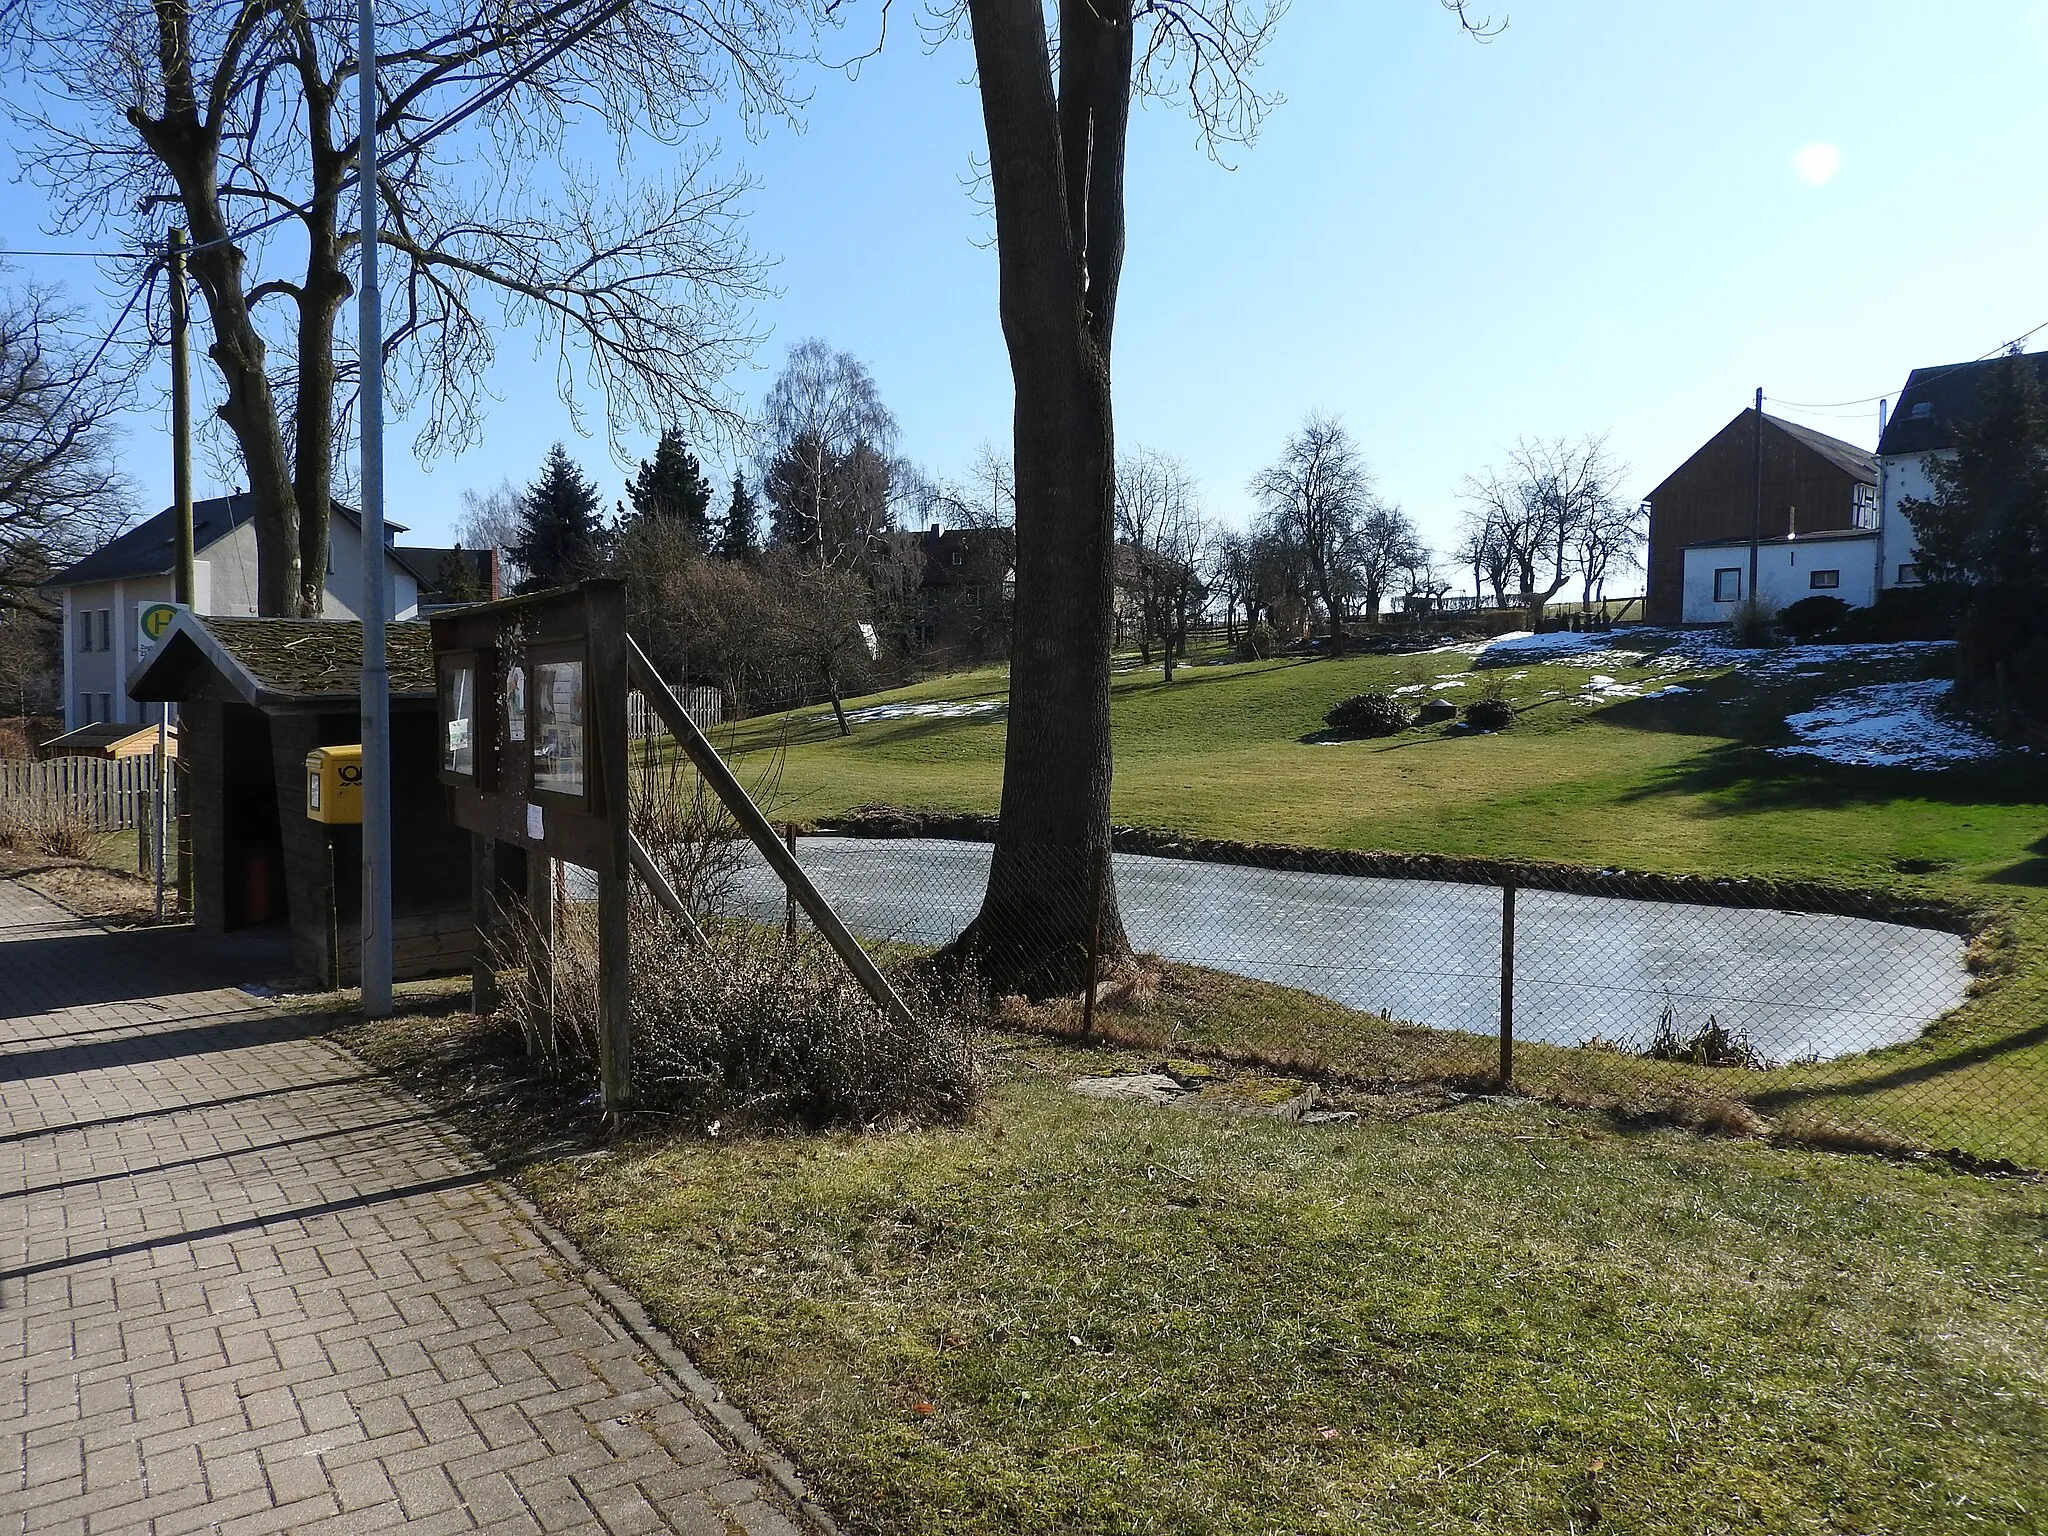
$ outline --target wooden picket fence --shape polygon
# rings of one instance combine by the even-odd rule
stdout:
[[[154,776],[152,756],[146,754],[119,759],[68,757],[41,761],[0,759],[0,812],[40,822],[74,818],[93,832],[109,833],[133,829],[147,822]],[[167,773],[168,815],[175,816],[177,773]]]

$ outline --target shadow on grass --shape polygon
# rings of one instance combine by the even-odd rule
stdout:
[[[1934,1081],[1950,1074],[1984,1065],[2012,1053],[2048,1042],[2048,1022],[1949,1054],[1901,1067],[1891,1071],[1848,1081],[1816,1082],[1748,1095],[1749,1102],[1766,1113],[1777,1113],[1794,1104],[1817,1098],[1848,1098],[1863,1097]]]
[[[1622,803],[1638,803],[1676,796],[1698,796],[1708,801],[1703,813],[1735,816],[1763,810],[1806,810],[1878,805],[1901,801],[1925,801],[1957,806],[2009,806],[2048,804],[2048,773],[2032,767],[1970,765],[1934,771],[1847,765],[1814,758],[1776,756],[1758,746],[1729,741],[1699,753],[1655,774],[1648,782],[1619,795]]]

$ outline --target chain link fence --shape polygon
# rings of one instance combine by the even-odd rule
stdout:
[[[884,953],[904,957],[954,944],[982,914],[966,945],[998,981],[1004,1020],[1019,1028],[1100,1038],[1174,1056],[1310,1074],[1375,1092],[1515,1090],[1557,1102],[1744,1134],[1878,1152],[1953,1151],[1978,1161],[2048,1164],[2048,1067],[2038,1029],[1984,1004],[2001,935],[1963,909],[1891,895],[1782,882],[1710,880],[1619,871],[1209,844],[1123,832],[1107,862],[1062,847],[1008,852],[1007,898],[984,905],[994,853],[982,823],[884,818],[798,839],[799,860],[854,933]],[[719,899],[727,914],[779,926],[792,920],[781,882],[749,851]]]

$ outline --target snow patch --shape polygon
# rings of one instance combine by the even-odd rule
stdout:
[[[1751,674],[1777,677],[1813,675],[1815,669],[1829,664],[1903,661],[1951,650],[1954,642],[1931,641],[1872,644],[1816,644],[1757,649],[1738,648],[1701,631],[1631,629],[1625,632],[1585,633],[1509,634],[1491,641],[1481,652],[1480,665],[1487,668],[1538,663],[1611,667],[1642,667],[1665,672],[1728,668]]]
[[[1799,739],[1796,745],[1772,749],[1774,755],[1811,757],[1848,764],[1930,770],[1993,757],[2006,749],[1991,737],[1936,711],[1954,687],[1947,679],[1878,684],[1846,691],[1824,700],[1813,709],[1788,716],[1786,723]]]
[[[911,718],[969,718],[997,713],[1006,707],[1005,701],[998,700],[980,701],[944,701],[920,704],[892,704],[874,705],[847,711],[846,719],[853,723],[883,722]],[[820,721],[832,719],[828,714],[814,717]]]

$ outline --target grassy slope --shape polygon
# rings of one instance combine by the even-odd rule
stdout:
[[[738,1403],[790,1450],[851,1530],[888,1536],[1015,1533],[1804,1532],[2038,1531],[2048,1467],[2048,1201],[2035,1185],[1661,1133],[1630,1137],[1525,1103],[1472,1101],[1442,1113],[1334,1128],[1079,1100],[1059,1080],[1113,1060],[1034,1046],[1011,1054],[992,1106],[969,1127],[883,1135],[708,1140],[673,1134],[528,1166],[522,1181],[589,1255],[642,1297]],[[472,1024],[407,1020],[353,1030],[351,1044],[488,1122],[506,1096],[476,1089],[489,1060]],[[495,1126],[503,1145],[523,1151],[557,1110]]]
[[[1340,697],[1463,670],[1465,656],[1261,662],[1187,669],[1169,686],[1153,672],[1119,672],[1113,690],[1118,821],[1214,836],[1323,846],[1504,856],[1715,875],[1768,875],[1911,888],[1998,913],[2015,943],[2016,968],[1929,1041],[1869,1058],[1854,1091],[1800,1097],[1801,1110],[1875,1123],[1916,1140],[2039,1164],[2048,1158],[2048,980],[2048,800],[2048,765],[2024,759],[1938,773],[1861,769],[1769,754],[1789,738],[1783,717],[1843,688],[1937,669],[1940,659],[1830,665],[1809,676],[1701,678],[1687,695],[1590,705],[1577,698],[1592,669],[1554,664],[1514,670],[1513,697],[1529,709],[1509,732],[1483,738],[1435,730],[1329,747],[1302,742]],[[741,746],[787,741],[779,785],[790,814],[815,817],[878,801],[916,809],[995,810],[1004,730],[1000,718],[871,722],[843,740],[814,711],[742,727]],[[1003,674],[986,671],[935,679],[877,700],[908,702],[1002,697]],[[1600,666],[1619,681],[1663,682],[1669,674]]]

